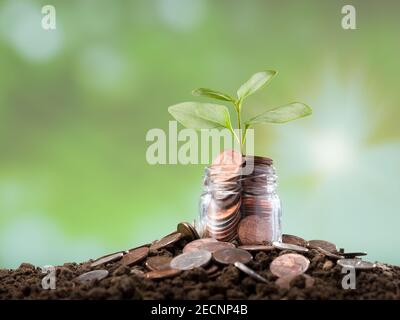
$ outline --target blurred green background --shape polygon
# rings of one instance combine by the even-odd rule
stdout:
[[[83,1],[61,1],[7,0],[0,3],[0,267],[15,267],[25,261],[40,265],[80,261],[154,240],[174,230],[179,221],[195,219],[204,166],[180,165],[150,166],[146,161],[146,132],[152,128],[167,129],[170,116],[166,110],[169,105],[191,99],[190,90],[202,86],[232,92],[253,73],[265,69],[277,69],[280,73],[267,88],[248,99],[245,109],[246,116],[253,116],[266,108],[297,100],[310,104],[315,109],[312,117],[281,126],[256,127],[256,152],[275,159],[280,181],[279,194],[283,202],[283,231],[310,239],[327,239],[348,250],[367,251],[369,260],[400,264],[399,200],[400,196],[400,126],[399,56],[400,52],[399,3],[394,1],[350,1],[357,11],[357,30],[344,30],[341,26],[341,7],[349,1],[213,1],[209,0]],[[53,4],[57,11],[57,30],[45,32],[41,27],[41,7],[46,4]]]

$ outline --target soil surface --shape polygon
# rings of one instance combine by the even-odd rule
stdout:
[[[277,278],[269,270],[270,263],[278,256],[293,251],[283,251],[276,249],[269,252],[251,252],[254,259],[247,265],[268,280],[268,284],[252,279],[232,265],[225,266],[212,262],[210,266],[182,272],[174,277],[155,280],[146,279],[141,271],[148,272],[145,266],[146,258],[134,266],[128,267],[123,265],[118,261],[95,267],[90,267],[91,261],[79,264],[75,263],[67,263],[56,268],[56,290],[43,290],[41,283],[44,275],[39,268],[25,262],[16,270],[0,269],[0,299],[166,299],[170,300],[175,299],[400,299],[400,267],[383,264],[379,264],[373,270],[357,271],[356,282],[356,289],[343,289],[341,284],[343,276],[340,266],[336,265],[336,261],[325,256],[318,251],[313,249],[303,255],[311,261],[306,274],[314,278],[315,282],[311,287],[306,287],[306,279],[301,275],[293,279],[290,283],[290,288],[280,288],[275,282]],[[109,271],[108,277],[85,284],[78,283],[76,277],[86,272],[97,269],[105,269]],[[148,257],[156,255],[175,256],[181,252],[187,240],[181,240],[174,244],[150,253]]]

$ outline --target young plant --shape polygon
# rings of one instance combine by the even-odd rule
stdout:
[[[304,103],[294,102],[268,110],[250,119],[243,121],[242,116],[242,112],[243,100],[270,82],[273,77],[277,74],[277,71],[267,70],[252,75],[248,81],[241,85],[237,92],[236,98],[224,93],[210,89],[203,88],[199,88],[192,91],[193,96],[203,96],[231,103],[236,113],[237,123],[237,129],[239,129],[240,137],[235,133],[228,108],[225,105],[195,102],[185,102],[174,105],[168,108],[169,113],[179,122],[186,127],[198,130],[202,129],[225,128],[229,129],[236,139],[242,151],[245,143],[247,130],[256,124],[263,123],[283,123],[298,119],[312,114],[312,109]]]

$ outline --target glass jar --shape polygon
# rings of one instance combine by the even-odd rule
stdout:
[[[275,241],[281,241],[282,237],[281,224],[281,202],[276,191],[277,181],[277,176],[271,159],[263,157],[253,157],[246,156],[242,165],[238,171],[233,166],[210,166],[205,169],[203,184],[203,192],[200,198],[200,210],[199,221],[196,228],[202,238],[210,237],[222,241],[229,241],[238,240],[243,244],[258,244]],[[243,175],[241,168],[251,160],[254,167],[249,174]]]
[[[259,244],[267,242],[282,241],[281,212],[281,201],[276,191],[277,185],[277,178],[276,171],[272,164],[272,160],[265,157],[245,157],[246,161],[253,161],[255,167],[250,174],[242,176],[241,182],[242,194],[241,192],[242,200],[241,209],[242,217],[241,226],[238,232],[240,240],[243,244]],[[253,228],[253,232],[249,233]]]

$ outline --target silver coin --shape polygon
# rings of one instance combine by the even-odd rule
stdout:
[[[95,280],[97,280],[99,281],[107,277],[109,273],[107,270],[95,270],[83,274],[77,277],[76,280],[81,283],[89,283]]]
[[[263,277],[242,263],[237,261],[237,262],[234,263],[235,267],[237,267],[237,268],[251,277],[259,281],[266,283],[268,283],[268,281]]]
[[[276,248],[282,250],[290,250],[298,252],[308,252],[308,249],[304,247],[292,244],[284,243],[275,241],[271,244]]]
[[[341,259],[337,261],[337,264],[343,267],[349,268],[353,268],[359,270],[368,270],[372,269],[376,267],[376,264],[370,262],[364,261],[363,261],[360,259]]]
[[[170,264],[171,268],[181,270],[188,270],[200,267],[207,265],[210,261],[212,257],[212,256],[211,252],[204,250],[194,250],[196,251],[192,251],[181,254],[172,259]]]

